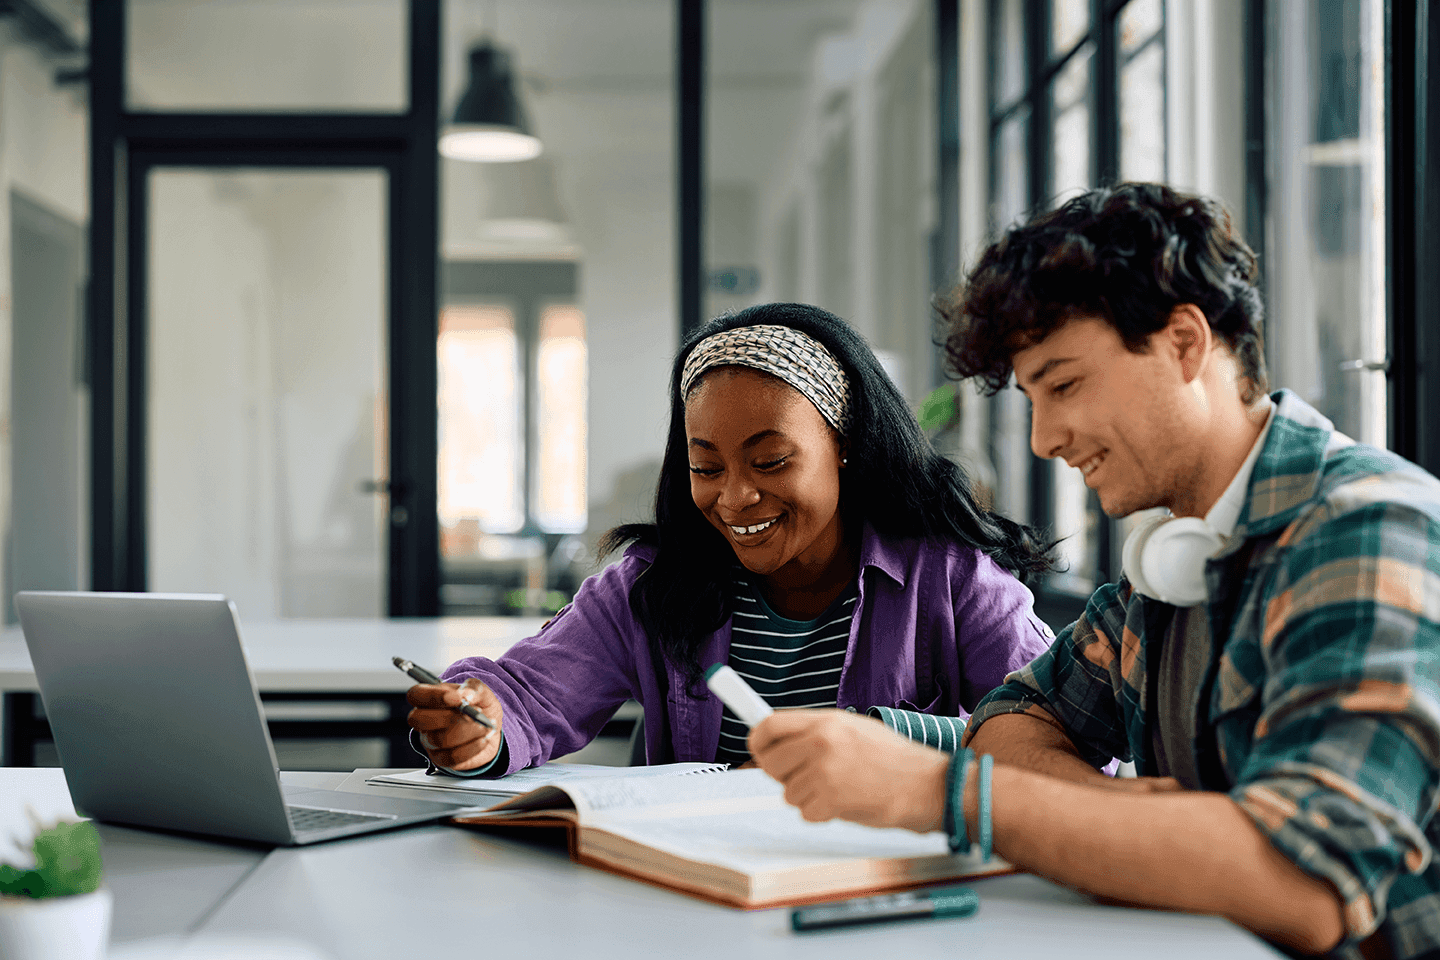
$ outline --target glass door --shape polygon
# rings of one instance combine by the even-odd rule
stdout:
[[[387,174],[384,169],[157,167],[149,171],[147,192],[146,471],[145,539],[148,589],[165,592],[219,592],[233,598],[245,617],[378,617],[387,614],[387,540],[390,525],[387,276]]]

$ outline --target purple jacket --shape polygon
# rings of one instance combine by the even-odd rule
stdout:
[[[1031,592],[983,552],[953,543],[883,539],[866,524],[861,543],[859,590],[838,691],[838,707],[864,711],[875,705],[963,717],[1010,672],[1030,662],[1049,647],[1054,633],[1033,614]],[[445,671],[443,680],[455,683],[475,676],[492,689],[504,707],[503,729],[509,754],[508,773],[574,752],[591,741],[622,702],[633,698],[643,705],[648,762],[713,761],[718,746],[722,705],[702,684],[695,691],[667,659],[657,672],[647,636],[628,605],[631,586],[655,556],[652,548],[634,544],[621,561],[585,581],[572,602],[532,637],[518,642],[496,661],[477,656],[460,660]],[[699,663],[727,662],[732,630],[728,620],[706,641]]]

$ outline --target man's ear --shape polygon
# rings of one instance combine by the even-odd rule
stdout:
[[[1213,333],[1203,312],[1194,304],[1180,304],[1172,309],[1166,327],[1159,333],[1170,355],[1180,364],[1182,375],[1187,383],[1192,383],[1199,377],[1209,363],[1214,339]]]

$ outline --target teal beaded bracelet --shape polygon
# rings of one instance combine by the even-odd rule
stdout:
[[[991,859],[993,837],[991,792],[993,757],[987,754],[980,757],[979,770],[978,799],[979,803],[978,830],[982,858],[986,863]]]
[[[969,854],[971,845],[968,837],[963,808],[963,799],[966,777],[969,765],[974,756],[973,751],[967,748],[955,754],[947,771],[946,790],[943,819],[943,825],[947,835],[951,852],[956,853]]]

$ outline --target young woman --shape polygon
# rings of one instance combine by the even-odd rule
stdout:
[[[1032,612],[1032,596],[1019,578],[1050,568],[1049,548],[1018,524],[980,508],[958,466],[935,452],[865,341],[840,320],[815,306],[769,303],[714,320],[688,339],[676,357],[671,384],[671,425],[656,497],[655,523],[618,526],[602,540],[602,555],[628,544],[622,560],[584,583],[570,605],[496,661],[474,656],[450,665],[441,684],[412,687],[410,723],[433,763],[457,773],[501,775],[575,751],[595,737],[617,707],[631,697],[643,703],[647,761],[747,761],[746,728],[705,688],[700,674],[712,663],[728,662],[776,707],[826,706],[858,711],[889,707],[960,719],[1007,674],[1047,650],[1053,634]],[[928,721],[915,737],[939,746],[954,744],[957,724]],[[453,709],[464,699],[496,721],[497,736]]]

